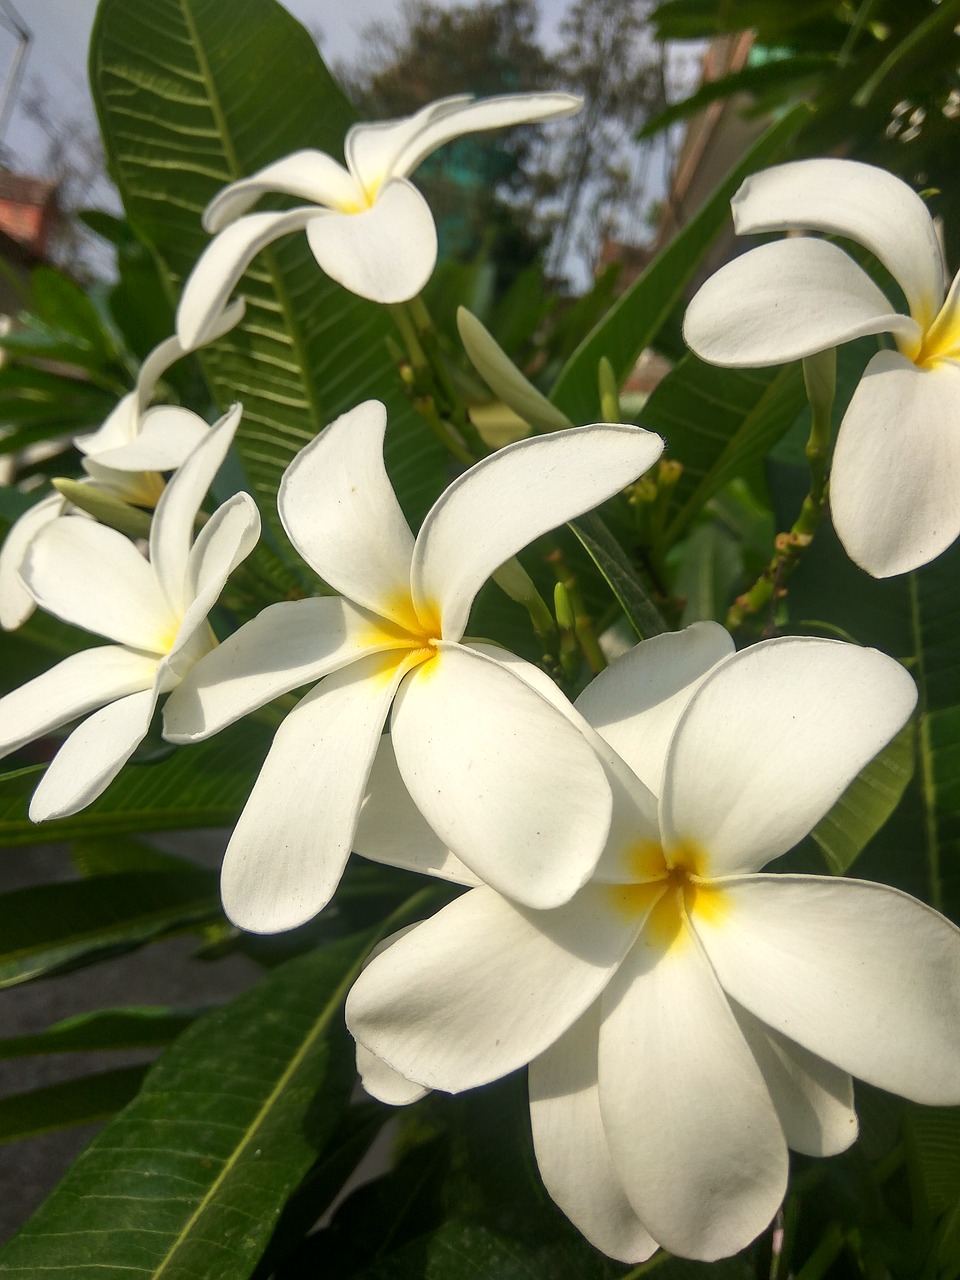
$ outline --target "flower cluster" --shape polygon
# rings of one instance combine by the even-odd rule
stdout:
[[[15,525],[0,555],[0,622],[15,627],[37,606],[108,641],[72,656],[0,700],[0,752],[8,753],[83,716],[48,767],[29,807],[34,821],[75,813],[100,795],[143,741],[164,696],[163,736],[172,743],[196,743],[291,691],[311,686],[285,717],[229,842],[220,882],[226,915],[241,928],[268,934],[304,924],[331,901],[350,853],[461,885],[466,891],[432,917],[391,938],[356,980],[345,1007],[366,1089],[387,1103],[412,1103],[430,1089],[459,1093],[526,1066],[536,1161],[550,1195],[589,1240],[612,1257],[638,1263],[658,1248],[706,1261],[739,1251],[768,1225],[785,1195],[789,1149],[820,1157],[844,1150],[857,1136],[852,1076],[924,1103],[960,1103],[960,931],[930,908],[883,884],[762,870],[801,841],[912,715],[918,692],[904,667],[879,651],[833,640],[778,636],[736,652],[728,632],[710,622],[641,642],[596,676],[572,705],[544,669],[467,630],[482,585],[528,544],[616,495],[656,464],[665,442],[634,424],[596,423],[524,438],[476,461],[446,487],[413,535],[385,469],[386,408],[369,400],[334,420],[289,463],[276,500],[289,541],[329,593],[274,603],[219,643],[207,617],[260,534],[259,511],[239,492],[206,517],[200,510],[241,420],[239,404],[211,427],[186,409],[149,403],[169,364],[239,323],[243,303],[227,304],[252,256],[280,234],[304,228],[319,266],[350,290],[381,303],[412,298],[431,274],[437,254],[433,217],[408,176],[431,150],[463,132],[567,115],[579,104],[566,94],[532,94],[487,100],[445,99],[404,120],[350,130],[344,167],[320,152],[300,152],[224,189],[206,211],[214,238],[182,292],[177,333],[146,358],[136,387],[95,434],[78,441],[89,483],[153,513],[146,547],[51,497]],[[812,228],[865,244],[902,286],[911,315],[897,315],[866,273],[829,240],[793,237],[749,251],[705,284],[686,314],[687,342],[706,359],[733,366],[802,358],[865,334],[892,332],[898,348],[875,355],[843,420],[830,489],[835,523],[852,557],[876,576],[902,572],[936,555],[960,532],[957,283],[946,296],[940,251],[923,202],[895,179],[864,166],[833,159],[784,166],[750,180],[733,203],[739,232]],[[284,213],[248,213],[260,195],[274,190],[313,202]]]

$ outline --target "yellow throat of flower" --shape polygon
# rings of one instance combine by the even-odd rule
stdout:
[[[642,936],[647,945],[664,952],[690,941],[690,922],[697,918],[713,923],[724,917],[729,909],[728,897],[724,890],[707,876],[707,852],[693,841],[685,841],[665,851],[659,843],[641,840],[627,851],[629,870],[636,879],[629,883],[610,885],[610,894],[614,907],[622,914],[646,918]]]

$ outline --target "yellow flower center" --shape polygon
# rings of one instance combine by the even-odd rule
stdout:
[[[363,636],[363,642],[371,647],[382,648],[386,660],[382,672],[384,681],[391,681],[399,665],[404,664],[410,669],[432,662],[438,656],[437,643],[441,637],[440,611],[431,603],[417,611],[410,596],[406,594],[388,601],[391,618],[381,617],[372,622],[368,634]]]
[[[960,360],[960,309],[957,292],[954,288],[937,315],[925,329],[919,341],[910,342],[905,339],[897,339],[899,350],[921,368],[930,368],[944,360]]]
[[[613,906],[623,914],[646,917],[642,938],[646,944],[663,952],[689,941],[690,922],[695,918],[715,922],[725,916],[729,909],[728,894],[707,878],[707,852],[693,841],[684,841],[665,851],[661,845],[652,841],[641,841],[627,850],[627,861],[635,881],[609,886]]]

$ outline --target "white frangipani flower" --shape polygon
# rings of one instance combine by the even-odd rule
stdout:
[[[141,366],[134,389],[124,396],[96,432],[75,438],[74,443],[83,456],[82,465],[91,485],[136,506],[155,508],[164,487],[162,473],[179,467],[211,429],[201,417],[184,407],[149,405],[159,379],[189,351],[173,336],[152,349]],[[33,505],[12,525],[0,550],[0,626],[9,631],[18,628],[32,615],[36,603],[20,577],[29,544],[38,531],[65,513],[70,504],[58,493],[53,493]],[[211,316],[201,334],[202,342],[213,342],[238,324],[245,310],[242,300]]]
[[[174,741],[200,740],[286,691],[323,679],[284,720],[226,851],[221,879],[224,907],[235,924],[260,933],[288,929],[310,918],[328,902],[343,872],[382,727],[392,707],[393,742],[405,784],[427,820],[461,858],[505,893],[538,906],[554,906],[570,897],[589,875],[606,838],[611,802],[609,786],[589,744],[553,703],[532,688],[506,652],[463,639],[474,596],[492,572],[533,539],[611,496],[652,465],[664,447],[660,438],[636,427],[601,424],[524,440],[482,460],[454,481],[435,503],[414,540],[387,476],[381,452],[387,417],[382,403],[369,401],[331,423],[290,465],[279,488],[278,505],[285,530],[303,559],[342,596],[274,604],[228,639],[192,671],[165,707],[165,736]]]
[[[194,525],[202,501],[230,445],[242,411],[238,404],[206,434],[162,493],[151,523],[148,561],[127,537],[90,519],[59,518],[46,525],[30,542],[21,575],[41,609],[112,642],[80,652],[0,699],[0,756],[93,711],[65,740],[34,793],[28,813],[34,822],[78,812],[102,793],[147,733],[158,698],[174,687],[190,665],[217,643],[206,619],[231,571],[250,553],[259,535],[259,516],[252,498],[241,492],[217,509],[194,541]]]
[[[841,159],[795,161],[754,175],[744,183],[732,201],[735,230],[741,234],[805,229],[843,236],[862,244],[885,266],[904,292],[910,315],[901,314],[854,260],[835,244],[814,237],[793,237],[754,248],[725,266],[702,287],[685,313],[684,336],[691,348],[706,361],[731,367],[756,367],[782,363],[817,353],[864,335],[891,333],[897,350],[882,350],[871,359],[840,425],[830,482],[830,502],[835,528],[850,557],[874,577],[886,577],[917,568],[943,552],[960,535],[960,275],[946,292],[944,263],[934,224],[920,196],[893,175],[868,165]]]
[[[566,117],[581,109],[581,99],[568,93],[518,93],[475,101],[468,95],[440,99],[409,117],[377,123],[357,124],[348,129],[344,144],[346,168],[324,152],[304,149],[266,166],[255,175],[229,184],[213,199],[204,214],[204,228],[217,236],[205,251],[185,285],[178,310],[177,329],[183,341],[190,343],[228,299],[255,254],[280,236],[305,229],[311,249],[320,267],[332,278],[356,295],[382,303],[404,302],[420,292],[434,269],[437,253],[437,233],[431,210],[408,177],[428,155],[450,140],[474,132]],[[313,202],[288,211],[246,214],[255,201],[267,192],[279,192]]]
[[[917,699],[912,679],[896,662],[877,651],[820,639],[778,638],[731,656],[732,641],[715,623],[643,642],[601,674],[577,701],[583,731],[603,758],[615,793],[611,835],[592,879],[565,906],[542,912],[510,902],[451,857],[405,801],[388,759],[379,761],[355,841],[358,853],[477,887],[393,941],[365,968],[348,997],[345,1016],[362,1049],[357,1059],[369,1090],[389,1102],[411,1102],[428,1087],[459,1093],[527,1065],[536,1158],[549,1193],[594,1245],[623,1261],[640,1262],[659,1244],[678,1255],[710,1260],[736,1252],[758,1235],[773,1217],[786,1187],[788,1147],[813,1156],[840,1152],[857,1136],[850,1075],[924,1103],[960,1102],[960,931],[930,908],[885,885],[831,877],[759,872],[806,834],[907,719]]]

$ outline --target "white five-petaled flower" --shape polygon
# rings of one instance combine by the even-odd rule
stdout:
[[[577,702],[583,729],[605,761],[615,794],[611,835],[592,880],[565,906],[541,912],[507,901],[446,852],[405,799],[388,758],[379,760],[356,839],[358,853],[477,887],[392,941],[370,962],[348,996],[346,1012],[367,1089],[388,1103],[412,1102],[429,1087],[456,1092],[484,1084],[527,1064],[536,1159],[548,1191],[589,1240],[615,1258],[640,1262],[660,1244],[675,1254],[709,1260],[736,1252],[760,1233],[775,1213],[786,1187],[788,1147],[814,1156],[840,1152],[857,1136],[850,1075],[924,1103],[960,1101],[960,930],[925,905],[880,883],[759,871],[805,835],[909,716],[917,696],[912,680],[896,662],[874,650],[819,639],[778,638],[731,656],[732,641],[715,623],[645,641],[598,676]]]
[[[634,427],[600,424],[521,441],[483,460],[455,480],[431,508],[414,540],[384,468],[382,445],[386,424],[384,405],[371,400],[332,422],[290,465],[280,485],[278,504],[284,528],[303,559],[342,596],[277,603],[249,622],[193,669],[165,706],[165,736],[174,741],[197,741],[288,690],[325,678],[286,716],[225,852],[221,886],[226,913],[241,927],[261,932],[283,931],[307,920],[327,903],[343,872],[380,734],[391,707],[394,746],[405,783],[425,818],[461,858],[503,891],[541,907],[566,901],[588,877],[605,841],[611,810],[610,787],[588,743],[562,712],[518,674],[509,653],[462,639],[475,596],[490,574],[530,541],[608,498],[653,464],[664,446],[659,437]]]
[[[788,238],[753,249],[722,268],[694,297],[686,314],[683,333],[690,347],[706,361],[732,367],[766,366],[805,357],[864,335],[892,333],[897,350],[882,350],[872,358],[844,416],[836,446],[830,482],[830,501],[836,530],[852,560],[877,578],[913,570],[937,556],[960,535],[960,275],[946,292],[945,268],[934,224],[921,198],[891,173],[860,163],[837,158],[788,163],[748,178],[732,201],[734,221],[738,234],[807,229],[846,237],[866,247],[887,269],[903,291],[910,314],[902,315],[850,256],[833,243],[814,237]]]
[[[189,343],[230,296],[247,266],[262,248],[284,234],[305,229],[314,258],[328,275],[356,295],[386,304],[408,300],[421,291],[434,269],[437,253],[437,232],[429,206],[408,177],[431,152],[453,139],[477,131],[561,118],[577,112],[582,100],[567,93],[523,93],[473,101],[469,95],[440,99],[407,118],[350,127],[344,142],[346,168],[324,152],[303,149],[269,165],[251,177],[229,184],[213,199],[204,214],[204,227],[217,236],[198,261],[184,288],[178,312],[178,334]],[[281,192],[313,203],[287,211],[246,214],[252,203],[267,192]]]
[[[173,688],[190,665],[217,643],[206,619],[230,573],[252,549],[259,535],[259,516],[253,500],[245,493],[236,494],[213,514],[194,541],[194,526],[201,502],[227,451],[240,418],[239,404],[206,434],[164,490],[151,523],[148,561],[125,536],[92,520],[64,517],[53,520],[36,534],[27,550],[21,576],[42,609],[112,642],[80,652],[0,699],[0,754],[5,754],[89,712],[93,712],[67,737],[33,794],[29,812],[35,822],[76,813],[101,794],[146,735],[159,696]]]
[[[179,467],[211,429],[201,417],[184,407],[164,405],[150,407],[150,401],[159,380],[188,350],[173,336],[152,349],[141,366],[134,390],[124,396],[96,432],[77,438],[73,441],[83,456],[81,463],[91,485],[136,506],[155,508],[164,487],[162,473]],[[31,616],[35,607],[34,598],[21,581],[21,571],[30,542],[36,534],[70,507],[60,493],[53,493],[33,505],[12,525],[0,550],[0,626],[9,631],[18,628]],[[212,342],[236,326],[245,311],[242,300],[209,317],[202,334],[202,342]]]

